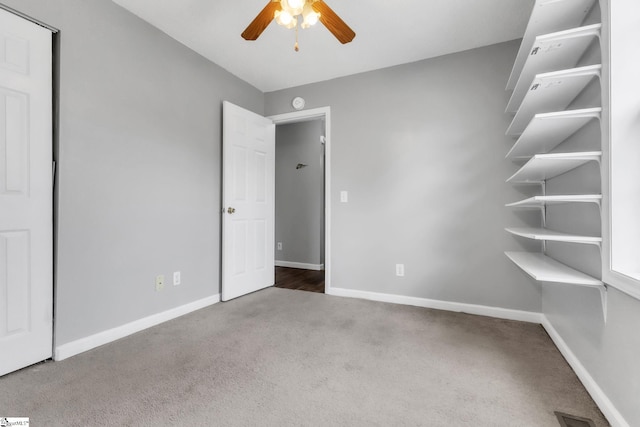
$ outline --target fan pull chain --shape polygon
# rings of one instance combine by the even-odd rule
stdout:
[[[299,51],[298,40],[298,17],[296,17],[295,34],[295,40],[294,49],[297,53]]]

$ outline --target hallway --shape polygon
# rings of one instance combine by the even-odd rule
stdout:
[[[281,267],[275,267],[275,287],[287,289],[300,290],[319,293],[324,293],[325,283],[325,277],[324,270],[319,271]]]

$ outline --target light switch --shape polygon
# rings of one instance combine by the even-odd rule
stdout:
[[[340,194],[340,201],[343,203],[347,203],[348,201],[348,192],[346,191],[341,191]]]

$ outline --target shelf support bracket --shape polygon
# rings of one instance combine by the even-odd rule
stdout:
[[[602,285],[598,287],[600,292],[602,307],[603,317],[605,325],[607,321],[608,303],[608,291],[606,285],[602,284],[604,285]]]
[[[546,223],[547,211],[546,204],[541,205],[541,214],[542,218],[541,219],[542,227],[546,229]],[[541,184],[541,188],[542,196],[546,196],[546,180],[542,180],[540,184]],[[542,251],[545,255],[547,252],[547,241],[543,239],[542,244]]]

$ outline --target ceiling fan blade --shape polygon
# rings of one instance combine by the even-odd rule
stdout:
[[[352,41],[356,34],[323,0],[317,0],[312,3],[312,7],[314,11],[320,14],[319,19],[330,32],[343,44],[347,43]]]
[[[248,26],[241,35],[246,40],[256,40],[266,28],[274,18],[275,11],[281,10],[281,6],[280,1],[275,1],[271,0]]]

